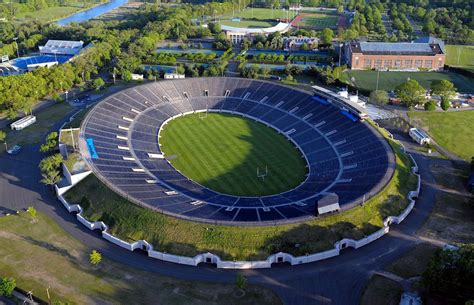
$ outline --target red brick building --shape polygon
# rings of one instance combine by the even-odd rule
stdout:
[[[430,37],[430,38],[412,42],[362,42],[357,40],[346,43],[344,51],[345,60],[351,70],[364,70],[368,69],[383,70],[442,70],[445,63],[445,55],[444,43],[440,40]]]

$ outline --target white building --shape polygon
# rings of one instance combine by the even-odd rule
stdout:
[[[409,130],[409,134],[411,138],[421,145],[430,144],[430,138],[421,130],[417,128],[412,128]]]
[[[320,215],[327,213],[338,211],[339,211],[340,208],[338,200],[338,195],[334,194],[335,193],[331,193],[317,201],[317,214]]]
[[[39,50],[41,54],[50,55],[70,55],[70,56],[78,54],[82,50],[84,42],[82,41],[72,41],[52,40],[48,40],[44,46],[39,46]]]
[[[185,75],[184,74],[170,73],[165,73],[164,75],[164,79],[184,79],[185,77]]]
[[[36,117],[32,115],[28,115],[13,123],[10,126],[12,130],[21,130],[31,125],[36,122]]]

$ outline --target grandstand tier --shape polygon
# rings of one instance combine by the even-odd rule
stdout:
[[[94,143],[93,152],[87,148],[81,150],[97,176],[114,190],[135,203],[178,217],[199,221],[230,224],[270,224],[301,221],[316,216],[316,202],[326,194],[333,193],[338,194],[341,210],[351,208],[376,194],[391,178],[394,167],[394,156],[388,144],[367,122],[357,120],[327,99],[327,103],[321,103],[311,93],[269,82],[237,78],[192,78],[181,80],[155,82],[127,89],[104,99],[90,111],[81,126],[81,139]],[[172,118],[197,111],[210,111],[234,113],[263,122],[287,135],[305,156],[309,170],[306,180],[295,188],[280,194],[261,197],[240,197],[218,193],[190,180],[179,172],[164,158],[156,157],[162,155],[157,139],[162,125]]]

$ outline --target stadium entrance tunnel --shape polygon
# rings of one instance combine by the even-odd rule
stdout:
[[[302,152],[284,135],[274,128],[247,117],[234,114],[210,112],[204,116],[200,113],[196,114],[189,114],[172,119],[162,126],[159,139],[160,147],[168,161],[180,172],[195,182],[217,192],[230,195],[248,197],[268,196],[285,192],[294,188],[304,182],[308,174],[308,164]]]

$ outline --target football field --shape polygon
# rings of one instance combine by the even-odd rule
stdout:
[[[298,149],[282,135],[258,122],[235,115],[211,113],[206,115],[201,113],[188,115],[172,120],[161,129],[159,142],[166,157],[177,170],[194,181],[218,192],[240,196],[261,196],[279,193],[294,188],[304,181],[307,170],[305,160]],[[257,176],[257,167],[259,172],[260,177]]]

